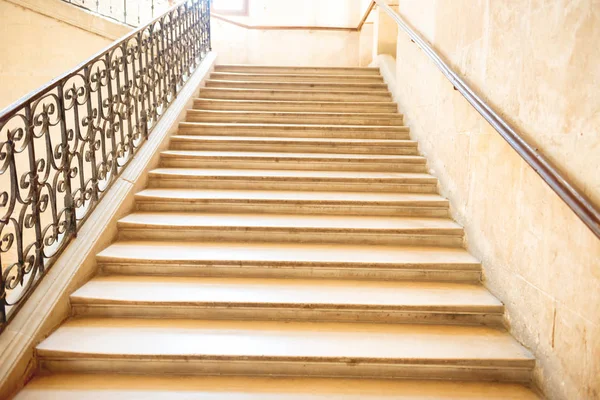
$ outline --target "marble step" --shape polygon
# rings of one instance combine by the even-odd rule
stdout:
[[[303,124],[330,125],[353,125],[384,126],[388,125],[395,126],[402,126],[403,118],[401,114],[397,113],[337,113],[293,112],[241,111],[221,111],[192,109],[187,111],[186,118],[186,122],[214,122],[237,123],[257,123],[292,124],[300,122]]]
[[[216,99],[197,98],[192,102],[195,109],[238,111],[266,111],[281,112],[285,111],[296,112],[325,112],[366,113],[392,113],[397,112],[397,105],[391,101],[369,102],[339,102],[331,101],[327,102],[307,101],[280,101],[258,100],[238,100]]]
[[[351,102],[360,101],[391,101],[393,96],[387,91],[355,90],[325,90],[275,89],[215,88],[217,87],[202,87],[199,92],[199,97],[203,97],[219,99],[240,99],[263,100],[292,100],[296,101],[300,100],[321,101],[347,101]]]
[[[159,168],[149,171],[149,187],[172,188],[268,190],[319,191],[338,191],[349,192],[372,191],[407,193],[437,193],[437,179],[429,174],[419,173],[355,171],[330,171],[266,169],[168,168]]]
[[[304,74],[253,73],[233,72],[214,72],[210,74],[210,80],[243,81],[296,82],[305,82],[309,77],[312,82],[368,83],[380,83],[384,82],[383,77],[379,75],[362,75],[350,74],[346,75],[338,74],[334,75],[330,74],[309,74],[308,76]]]
[[[182,188],[148,188],[135,195],[137,209],[143,211],[227,212],[287,213],[321,215],[367,215],[430,217],[447,217],[449,204],[447,200],[436,194],[392,193],[379,193],[375,191],[368,191],[368,183],[364,186],[365,192],[348,192],[318,191],[313,188],[305,191],[296,190],[262,190],[228,189],[189,189],[190,181],[185,175],[179,184]],[[252,176],[241,174],[233,186],[252,185]],[[157,181],[160,170],[154,170],[150,186],[169,186],[169,184]],[[176,182],[171,182],[170,186],[174,186]],[[300,182],[291,185],[300,186]],[[308,182],[308,186],[316,186]]]
[[[216,151],[226,149],[230,151],[265,151],[299,153],[335,153],[358,154],[385,154],[408,155],[419,155],[417,141],[408,140],[347,139],[333,138],[286,138],[242,136],[226,136],[174,135],[170,141],[170,150],[205,150]]]
[[[297,75],[301,74],[334,75],[371,75],[380,76],[379,69],[377,68],[365,67],[308,67],[286,66],[271,66],[249,65],[216,65],[214,71],[219,72],[257,73],[266,74],[292,74]]]
[[[227,151],[202,151],[168,150],[160,153],[161,158],[160,167],[187,168],[220,168],[249,169],[299,170],[316,171],[348,171],[399,172],[427,173],[426,159],[420,156],[367,154],[313,153],[259,152]]]
[[[95,277],[72,294],[69,299],[75,316],[210,319],[277,320],[403,323],[470,324],[502,325],[503,305],[480,284],[440,282],[408,282],[300,279],[145,276],[111,275]]]
[[[231,80],[215,80],[209,79],[205,81],[205,87],[226,88],[261,89],[295,90],[338,91],[359,91],[388,92],[387,84],[383,82],[376,83],[332,82],[313,82],[309,76],[304,81],[296,82],[292,82],[280,81],[276,82],[270,81],[253,81]]]
[[[178,129],[178,135],[244,136],[314,138],[333,138],[378,139],[410,140],[409,128],[405,126],[383,126],[337,125],[295,124],[226,123],[206,122],[180,122]]]
[[[491,381],[528,382],[535,361],[531,354],[501,328],[482,326],[434,325],[271,321],[101,318],[75,318],[67,321],[35,347],[42,369],[51,372],[84,372],[107,373],[118,371],[125,374],[250,375],[327,376],[331,377],[448,379]]]
[[[123,241],[117,241],[98,254],[97,261],[103,274],[190,276],[211,276],[352,279],[449,281],[478,282],[480,278],[480,263],[462,248],[368,245],[328,244],[278,242],[223,242]]]
[[[338,379],[324,378],[289,377],[211,376],[169,376],[85,374],[54,374],[47,376],[36,376],[13,400],[48,400],[52,399],[71,400],[91,399],[96,400],[230,400],[434,400],[539,400],[536,395],[524,385],[510,383],[415,380]]]
[[[463,246],[463,228],[449,218],[419,218],[368,216],[336,216],[263,213],[203,213],[181,212],[140,212],[130,214],[118,221],[119,238],[129,240],[219,241],[262,242],[268,241],[302,243],[376,244],[458,247]]]

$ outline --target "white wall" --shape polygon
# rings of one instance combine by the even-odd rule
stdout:
[[[115,38],[127,33],[129,29],[89,14],[78,8],[56,0],[23,0],[23,6],[17,5],[12,1],[0,0],[0,13],[2,20],[0,28],[0,109],[1,109],[75,66],[113,42]],[[49,15],[56,15],[55,19]]]
[[[211,31],[213,48],[218,54],[218,62],[222,64],[233,63],[275,65],[359,66],[360,53],[360,36],[359,32],[308,30],[257,30],[241,28],[213,18]],[[249,17],[227,17],[233,20],[254,26],[308,26],[349,27],[356,28],[368,4],[366,0],[250,0]]]

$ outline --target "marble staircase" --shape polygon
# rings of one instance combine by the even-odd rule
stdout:
[[[217,399],[242,400],[538,399],[529,386],[535,358],[503,328],[503,304],[481,285],[481,263],[464,249],[464,229],[450,218],[448,201],[438,194],[438,180],[431,174],[377,69],[239,66],[217,65],[161,157],[160,166],[149,173],[149,186],[136,195],[136,210],[118,222],[118,239],[97,255],[98,274],[69,296],[73,315],[36,347],[40,373],[16,396],[16,400],[67,399]]]

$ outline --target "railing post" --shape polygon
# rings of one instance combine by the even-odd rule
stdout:
[[[43,254],[43,242],[40,218],[39,202],[40,198],[36,157],[35,153],[34,132],[34,118],[32,112],[30,103],[25,108],[25,118],[27,126],[27,135],[25,139],[28,141],[27,148],[28,146],[29,165],[30,183],[31,187],[30,191],[31,195],[30,199],[31,209],[31,216],[35,232],[35,264],[31,270],[33,275],[38,271],[41,275],[44,271]]]
[[[3,279],[2,261],[1,252],[0,255],[0,331],[1,333],[7,321],[6,302],[6,298],[7,294],[6,292],[4,278]]]
[[[65,219],[67,223],[67,227],[65,232],[65,236],[71,235],[76,236],[77,230],[75,209],[72,191],[71,176],[71,168],[70,166],[71,160],[69,148],[69,140],[67,132],[64,92],[63,82],[61,82],[57,88],[58,92],[58,97],[61,135],[62,157],[62,169],[65,186],[64,204],[65,210]]]
[[[207,0],[207,15],[206,17],[208,22],[206,27],[207,31],[208,41],[208,47],[209,51],[212,51],[211,31],[211,21],[210,12],[211,4],[211,0]]]

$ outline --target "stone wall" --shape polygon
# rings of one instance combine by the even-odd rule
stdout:
[[[1,109],[75,66],[129,32],[130,28],[114,23],[86,12],[81,9],[58,0],[0,0],[0,14],[3,18],[3,22],[0,26],[0,109]]]
[[[600,397],[600,242],[544,182],[480,116],[438,71],[433,63],[400,31],[397,46],[397,86],[401,109],[433,172],[441,181],[442,193],[451,200],[453,216],[466,227],[468,249],[483,261],[485,285],[506,304],[507,322],[516,338],[533,351],[538,359],[534,379],[550,399],[595,399]],[[400,0],[399,13],[414,27],[509,121],[600,207],[600,45],[600,1],[596,0]]]
[[[358,32],[311,30],[266,30],[246,29],[213,18],[211,28],[213,49],[218,53],[218,63],[225,64],[289,65],[304,66],[359,66],[361,36]],[[294,1],[268,0],[252,0],[249,4],[249,16],[243,17],[227,16],[231,19],[247,25],[260,26],[311,26],[356,27],[368,5],[368,0],[312,0]]]

